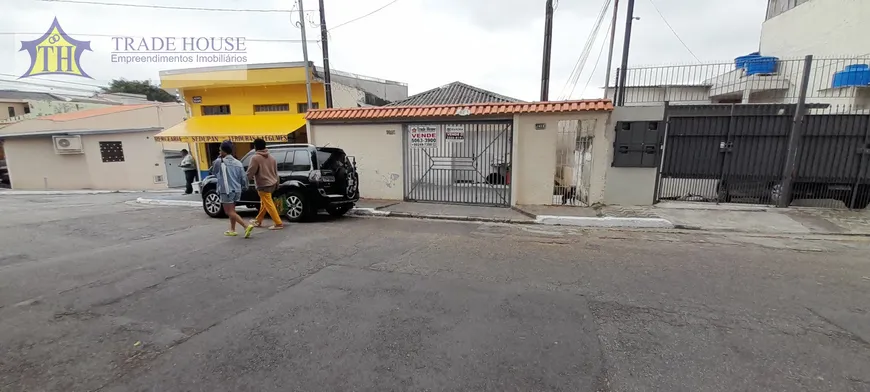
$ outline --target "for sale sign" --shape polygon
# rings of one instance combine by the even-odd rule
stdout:
[[[465,138],[465,130],[464,125],[447,125],[445,128],[445,141],[455,143],[463,142]]]
[[[414,148],[433,148],[437,146],[439,136],[438,127],[434,125],[412,125],[409,129],[409,145]]]

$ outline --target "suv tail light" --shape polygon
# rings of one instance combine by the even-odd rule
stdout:
[[[320,171],[318,170],[313,170],[309,175],[309,180],[311,180],[313,182],[320,182],[322,177],[322,175]]]

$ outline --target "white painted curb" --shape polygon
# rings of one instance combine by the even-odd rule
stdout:
[[[389,216],[391,212],[387,211],[383,211],[373,208],[360,208],[355,207],[349,212],[353,215],[364,216]]]
[[[584,217],[562,216],[554,216],[538,215],[535,222],[539,224],[585,227],[618,228],[674,228],[673,223],[665,219],[657,218],[634,218],[612,217]]]
[[[194,207],[198,207],[202,205],[202,202],[196,201],[180,200],[158,199],[148,199],[139,197],[141,198],[137,198],[136,203],[142,204],[164,206],[173,206]]]

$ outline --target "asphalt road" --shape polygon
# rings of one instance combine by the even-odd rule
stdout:
[[[103,196],[0,197],[0,391],[778,391],[870,391],[870,238],[778,238],[732,234],[599,231],[376,218],[324,218],[316,223],[293,225],[281,232],[257,231],[252,239],[222,237],[226,221],[209,219],[197,209],[130,205],[131,195],[115,194]]]

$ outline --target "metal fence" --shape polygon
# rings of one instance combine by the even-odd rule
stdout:
[[[481,122],[410,124],[404,125],[404,182],[405,200],[506,207],[510,206],[510,182],[512,127],[511,121]]]
[[[589,206],[593,159],[592,151],[594,132],[598,120],[592,119],[588,120],[563,120],[558,122],[558,128],[556,150],[556,168],[554,181],[553,200],[553,205]]]
[[[697,201],[765,203],[786,206],[796,200],[828,200],[828,206],[864,209],[870,202],[870,93],[870,69],[867,58],[778,60],[763,73],[751,72],[735,63],[628,69],[626,85],[616,89],[616,101],[626,106],[666,103],[667,130],[664,138],[656,200],[672,199]],[[612,97],[615,90],[607,92]]]

